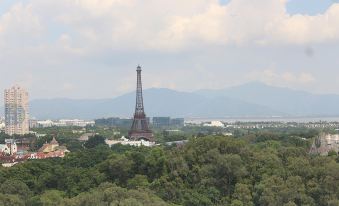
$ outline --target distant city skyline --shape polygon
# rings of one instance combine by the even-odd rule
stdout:
[[[37,0],[0,0],[0,74],[1,78],[0,85],[1,97],[4,89],[18,83],[29,90],[31,99],[67,97],[77,99],[112,98],[135,90],[135,66],[140,63],[144,69],[145,89],[153,87],[174,89],[180,91],[193,91],[201,89],[219,89],[254,81],[260,81],[271,85],[324,94],[330,93],[339,94],[339,61],[337,57],[339,50],[339,2],[334,0],[192,0],[183,1],[179,0],[166,1],[130,0],[123,1],[105,0],[86,0],[82,1],[68,0],[49,1]]]

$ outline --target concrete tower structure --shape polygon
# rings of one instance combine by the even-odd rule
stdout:
[[[5,133],[9,135],[15,135],[13,134],[22,135],[29,133],[29,106],[28,101],[29,103],[28,93],[27,91],[19,86],[14,86],[9,89],[4,90],[5,115]]]

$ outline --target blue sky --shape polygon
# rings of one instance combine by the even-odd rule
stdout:
[[[0,0],[0,14],[2,14],[8,11],[9,8],[10,10],[10,7],[19,2],[23,2],[19,0]]]
[[[291,14],[302,14],[315,15],[323,13],[334,3],[339,1],[335,0],[289,0],[288,4],[287,5],[287,11]]]
[[[334,3],[339,1],[336,0],[288,0],[287,6],[286,8],[289,14],[302,14],[315,15],[323,13]],[[225,5],[225,4],[229,4],[230,0],[220,0],[220,3]]]
[[[73,98],[102,98],[113,97],[135,89],[135,66],[140,63],[144,69],[144,88],[163,87],[184,91],[192,91],[205,88],[217,89],[241,84],[252,81],[260,81],[272,85],[286,87],[318,93],[339,93],[339,61],[337,57],[339,50],[339,3],[332,0],[289,0],[286,4],[279,0],[235,0],[229,1],[221,0],[221,5],[215,0],[126,0],[122,1],[108,0],[50,0],[0,0],[0,73],[2,78],[0,82],[0,91],[16,83],[27,87],[33,99],[38,98],[66,97]]]

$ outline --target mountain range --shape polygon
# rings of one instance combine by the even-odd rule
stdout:
[[[153,88],[144,90],[144,97],[145,111],[148,116],[162,116],[204,118],[243,117],[259,117],[282,116],[334,116],[339,115],[339,95],[321,95],[285,88],[271,86],[258,82],[253,82],[242,85],[218,90],[201,90],[193,92],[183,92],[161,88]],[[135,103],[135,92],[131,92],[124,95],[110,99],[67,99],[63,98],[51,99],[39,99],[30,101],[30,110],[31,116],[40,119],[54,119],[69,118],[92,119],[106,117],[130,117],[133,115]]]

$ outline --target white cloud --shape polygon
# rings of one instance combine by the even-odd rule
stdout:
[[[249,80],[261,80],[272,84],[299,85],[313,85],[322,79],[322,83],[319,87],[336,92],[334,84],[337,70],[339,64],[334,54],[338,52],[339,34],[339,3],[335,3],[323,14],[315,16],[301,15],[291,15],[286,12],[286,0],[233,0],[225,5],[221,5],[218,0],[56,0],[52,1],[40,0],[27,0],[22,3],[16,3],[0,16],[0,59],[1,63],[0,74],[4,74],[10,78],[4,80],[7,84],[20,80],[22,72],[32,74],[32,86],[43,95],[54,96],[53,91],[59,92],[58,88],[62,88],[62,82],[72,83],[75,87],[67,94],[78,97],[89,95],[111,96],[115,94],[134,89],[134,65],[138,63],[145,65],[149,72],[145,78],[145,86],[158,86],[175,88],[181,90],[193,90],[199,88],[221,88],[228,84],[235,84]],[[93,89],[90,95],[83,88]],[[198,70],[196,65],[201,65],[205,70]],[[299,70],[291,68],[309,68],[309,70]],[[47,86],[43,88],[38,84],[42,82]],[[329,44],[332,50],[326,51]],[[5,83],[0,82],[0,86],[4,87]],[[250,75],[244,75],[255,69]],[[271,69],[270,64],[276,65]],[[300,57],[296,50],[300,50]],[[104,82],[104,86],[97,86]]]
[[[232,0],[228,5],[221,5],[218,0],[162,0],[156,1],[148,0],[63,0],[48,2],[40,0],[34,0],[24,4],[19,2],[0,18],[0,41],[19,32],[21,34],[15,38],[19,39],[23,35],[39,35],[45,29],[52,27],[51,23],[57,27],[61,25],[70,29],[71,34],[67,34],[72,41],[65,49],[70,50],[70,45],[88,52],[99,51],[105,49],[119,50],[123,49],[160,50],[168,50],[189,49],[193,47],[203,47],[207,45],[278,44],[304,44],[339,40],[339,3],[335,4],[324,14],[315,16],[299,15],[289,15],[285,10],[287,0]]]
[[[43,31],[43,26],[41,23],[38,15],[33,13],[32,6],[30,5],[26,6],[21,3],[17,3],[7,12],[0,17],[0,46],[8,46],[23,45],[31,43],[35,39],[39,37]]]
[[[311,83],[315,81],[316,80],[314,76],[312,74],[308,73],[301,73],[299,77],[299,81],[302,83]]]
[[[296,85],[305,85],[310,84],[316,81],[316,80],[313,74],[308,72],[300,72],[286,71],[280,72],[275,69],[267,69],[263,70],[258,70],[250,72],[247,76],[247,79],[251,81],[258,80],[264,82],[268,84],[276,85],[280,85],[284,86],[293,84]]]
[[[76,87],[71,83],[66,82],[62,84],[62,90],[63,92],[71,90],[72,90]]]
[[[217,0],[204,0],[188,1],[174,0],[170,1],[132,0],[110,0],[100,1],[92,0],[80,1],[74,0],[72,4],[63,2],[70,7],[70,12],[60,15],[61,22],[74,28],[84,41],[93,46],[116,49],[134,47],[140,49],[160,49],[160,50],[189,48],[193,46],[211,44],[244,44],[248,43],[261,44],[282,44],[286,43],[299,44],[339,40],[339,4],[334,4],[325,14],[316,16],[298,15],[288,15],[285,8],[286,0],[259,0],[255,1],[245,0],[234,0],[224,6],[219,4]]]
[[[283,41],[289,43],[299,44],[314,43],[330,41],[339,39],[339,4],[337,3],[331,6],[324,14],[315,16],[302,15],[298,15],[288,16],[278,23],[271,29],[272,33],[272,38],[276,41]]]

